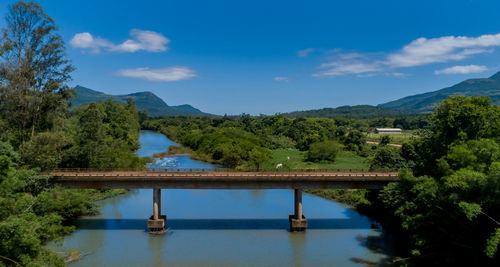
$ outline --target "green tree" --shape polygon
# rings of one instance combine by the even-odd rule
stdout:
[[[486,97],[473,97],[453,96],[445,100],[436,108],[436,112],[432,115],[430,131],[421,138],[404,145],[401,153],[407,160],[415,163],[415,177],[411,174],[404,172],[400,175],[401,181],[396,184],[391,184],[384,189],[380,197],[392,218],[388,221],[397,220],[400,224],[401,230],[410,238],[412,259],[417,265],[431,261],[435,264],[448,265],[497,265],[500,259],[498,251],[500,219],[498,211],[500,207],[500,149],[497,142],[500,136],[500,108],[491,104]],[[388,160],[377,160],[381,163]]]
[[[6,27],[3,31],[3,36],[0,42],[0,52],[3,62],[0,67],[0,80],[2,84],[0,88],[0,113],[7,122],[14,132],[15,144],[19,144],[34,137],[36,130],[44,130],[53,128],[55,119],[63,115],[67,110],[67,100],[71,97],[72,92],[66,82],[70,80],[70,73],[74,70],[65,57],[65,48],[61,37],[56,33],[57,27],[52,18],[45,13],[41,6],[33,2],[19,2],[10,6],[6,19]]]
[[[20,159],[20,157],[18,153],[14,151],[13,147],[12,146],[9,142],[0,142],[0,155],[4,155],[10,158],[11,161],[12,159],[12,162],[18,162]]]
[[[22,144],[19,150],[23,161],[26,165],[33,167],[38,167],[42,170],[57,168],[63,157],[62,150],[69,147],[72,141],[70,137],[66,136],[64,132],[43,132],[45,133],[40,133],[34,136],[31,141],[25,142]]]
[[[327,161],[334,162],[339,151],[340,151],[340,147],[338,143],[333,141],[327,141],[323,142],[313,143],[310,147],[307,153],[307,160],[315,162],[323,161]]]
[[[449,148],[467,140],[477,140],[483,138],[494,139],[498,139],[500,135],[500,107],[490,103],[488,97],[475,97],[453,96],[446,99],[436,108],[435,112],[430,119],[430,131],[427,132],[420,138],[411,142],[415,152],[416,158],[412,159],[415,163],[415,174],[420,175],[430,175],[438,177],[444,175],[442,166],[438,166],[439,159],[448,154]]]
[[[489,98],[484,96],[478,97],[451,96],[443,101],[436,109],[431,118],[432,125],[431,127],[435,135],[435,138],[443,142],[443,145],[447,145],[458,139],[476,139],[481,138],[496,137],[500,136],[500,107],[495,105],[491,105]]]
[[[252,149],[249,153],[249,160],[248,160],[252,165],[256,167],[257,171],[259,171],[262,163],[270,159],[271,157],[271,152],[268,148],[257,147]]]
[[[98,158],[99,151],[103,149],[105,136],[103,120],[105,115],[101,106],[96,103],[91,103],[87,106],[82,108],[77,115],[78,120],[77,127],[78,131],[76,137],[76,146],[73,147],[70,152],[73,159],[77,166],[86,167],[98,167],[95,163]]]
[[[357,151],[361,151],[366,144],[366,135],[362,132],[358,130],[352,130],[343,138],[343,142],[346,148],[349,150],[357,152]]]
[[[380,142],[378,143],[381,145],[386,145],[390,144],[391,140],[391,137],[388,135],[383,135],[381,138]]]
[[[377,150],[371,162],[370,167],[372,169],[395,169],[406,168],[407,164],[404,158],[401,157],[400,153],[398,148],[391,147],[387,146],[380,146]]]
[[[495,161],[500,161],[500,146],[494,140],[488,139],[480,139],[478,140],[471,140],[464,142],[462,142],[452,145],[447,155],[438,160],[438,163],[443,173],[448,174],[453,171],[456,171],[463,168],[470,168],[477,171],[487,172],[490,165]]]

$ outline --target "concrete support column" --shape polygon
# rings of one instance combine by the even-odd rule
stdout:
[[[297,231],[304,231],[307,227],[307,221],[304,215],[303,216],[302,197],[302,189],[294,189],[294,214],[289,216],[290,227],[290,231],[294,232]]]
[[[162,204],[162,199],[161,188],[157,188],[158,191],[157,192],[158,201],[157,203],[158,209],[158,213],[160,219],[162,215],[162,207],[161,202]]]
[[[151,234],[160,234],[165,233],[165,229],[166,217],[165,215],[161,215],[161,188],[154,188],[153,191],[153,215],[149,218],[148,223],[148,227],[150,231]]]
[[[153,191],[153,218],[154,220],[158,220],[161,212],[161,189],[157,188],[154,188]]]
[[[294,192],[294,214],[296,218],[302,218],[303,214],[302,205],[302,190],[300,189],[295,189]]]

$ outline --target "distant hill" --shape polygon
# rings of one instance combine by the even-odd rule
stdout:
[[[151,92],[141,92],[125,95],[110,95],[78,85],[75,87],[76,93],[76,99],[72,103],[76,106],[85,103],[94,102],[109,99],[119,102],[126,102],[127,98],[131,98],[135,103],[136,107],[140,110],[146,110],[149,116],[165,116],[188,115],[210,115],[199,110],[187,104],[176,106],[169,106],[160,98]]]
[[[401,111],[368,105],[358,105],[356,106],[343,106],[335,108],[326,108],[314,110],[298,111],[287,113],[282,114],[283,116],[291,118],[310,117],[323,117],[330,118],[339,117],[362,118],[371,118],[387,116],[388,117],[395,117],[405,115],[406,113]]]
[[[184,105],[170,106],[170,107],[175,109],[176,110],[186,113],[191,114],[205,114],[199,110],[188,104],[182,104]]]
[[[438,103],[452,95],[477,96],[488,96],[494,104],[500,104],[500,72],[488,78],[470,79],[459,83],[450,87],[435,91],[406,97],[383,104],[378,105],[378,107],[404,111],[414,113],[431,113]]]

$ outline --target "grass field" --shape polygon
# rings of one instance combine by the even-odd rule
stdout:
[[[340,151],[334,163],[328,162],[324,162],[318,163],[305,161],[306,154],[296,149],[278,149],[272,151],[272,158],[266,162],[262,163],[261,170],[276,170],[276,165],[280,163],[284,166],[279,170],[286,171],[296,169],[322,169],[337,170],[335,169],[344,170],[369,170],[369,164],[366,158],[361,157],[349,151]],[[286,159],[290,156],[290,160]]]
[[[382,136],[387,135],[390,137],[391,141],[390,143],[397,144],[403,144],[404,142],[419,138],[419,136],[411,133],[393,134],[386,134],[368,133],[367,136],[367,140],[370,141],[378,142],[381,140]]]

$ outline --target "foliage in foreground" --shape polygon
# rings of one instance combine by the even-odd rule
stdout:
[[[78,216],[96,213],[95,200],[112,195],[121,191],[69,190],[50,186],[50,177],[39,174],[41,170],[63,167],[84,168],[143,167],[145,162],[133,153],[138,147],[139,119],[138,112],[133,103],[121,104],[110,101],[96,103],[70,110],[68,102],[73,93],[66,83],[71,78],[70,73],[73,69],[65,57],[64,45],[59,35],[55,32],[57,28],[54,22],[37,3],[20,2],[9,7],[6,26],[0,44],[0,55],[2,59],[0,66],[0,195],[0,265],[13,264],[9,259],[25,266],[65,266],[62,258],[44,247],[45,243],[74,230],[74,221]]]
[[[447,99],[437,107],[431,119],[431,132],[426,136],[407,145],[403,154],[408,162],[416,163],[414,175],[407,172],[401,173],[401,182],[390,184],[384,189],[380,198],[385,206],[386,216],[380,216],[388,224],[399,222],[401,231],[406,234],[411,242],[411,260],[421,264],[432,261],[436,264],[451,265],[487,265],[499,262],[500,224],[500,148],[498,142],[500,138],[500,107],[491,105],[487,97],[463,97],[455,96]]]

